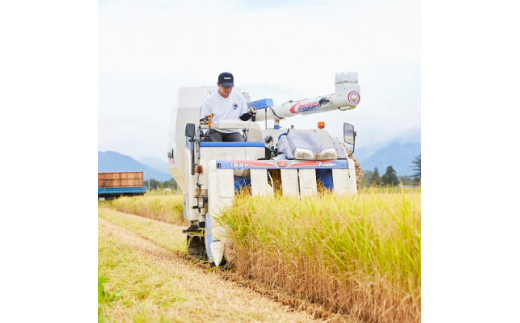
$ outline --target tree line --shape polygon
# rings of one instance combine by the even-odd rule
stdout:
[[[415,173],[411,176],[397,176],[396,172],[392,166],[388,166],[385,173],[381,176],[377,167],[373,171],[367,170],[363,172],[362,182],[361,185],[366,187],[369,186],[397,186],[400,182],[403,185],[413,185],[413,186],[421,184],[421,155],[418,155],[412,162],[412,166]]]
[[[178,188],[176,181],[173,178],[167,181],[158,181],[154,179],[149,179],[144,181],[145,187],[146,185],[147,190],[160,190],[168,188],[172,190],[177,190]]]

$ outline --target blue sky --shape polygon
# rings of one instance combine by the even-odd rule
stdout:
[[[215,85],[218,74],[223,71],[231,71],[235,76],[235,85],[251,94],[252,100],[272,98],[275,104],[333,93],[335,72],[357,71],[361,88],[361,104],[353,111],[327,113],[319,116],[333,135],[340,135],[343,121],[354,124],[358,133],[357,143],[358,147],[382,141],[412,127],[421,127],[421,99],[420,2],[407,0],[387,1],[191,1],[99,1],[98,31],[99,49],[98,65],[99,71],[98,145],[100,151],[112,150],[135,157],[149,156],[165,159],[166,138],[171,112],[177,100],[176,91],[183,86]],[[282,126],[315,127],[316,118],[297,117],[282,122]]]

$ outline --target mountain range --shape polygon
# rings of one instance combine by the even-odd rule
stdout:
[[[415,173],[412,162],[421,154],[421,128],[411,128],[392,139],[384,142],[368,146],[355,150],[353,155],[358,161],[362,169],[373,171],[377,166],[380,176],[384,174],[388,166],[392,166],[396,172],[398,176],[410,176]]]
[[[162,172],[168,173],[168,163],[165,158],[164,160],[163,160],[156,157],[136,157],[135,160],[141,163],[151,167]]]
[[[140,162],[129,156],[124,155],[111,151],[102,152],[98,150],[98,172],[126,172],[143,171],[143,176],[145,181],[149,179],[154,179],[158,181],[167,181],[173,178],[167,171],[167,165],[162,168],[166,171],[161,171],[150,166]]]
[[[414,174],[413,165],[412,163],[417,156],[421,154],[421,129],[417,128],[411,128],[392,139],[387,141],[360,148],[356,148],[353,155],[357,160],[363,170],[368,170],[372,171],[377,167],[381,176],[385,173],[387,166],[392,166],[396,172],[398,176],[410,176]],[[152,179],[160,181],[167,181],[173,178],[167,171],[167,162],[153,157],[141,157],[137,160],[129,156],[123,155],[113,151],[108,151],[104,152],[98,151],[98,172],[113,172],[136,171],[143,171],[145,180]]]

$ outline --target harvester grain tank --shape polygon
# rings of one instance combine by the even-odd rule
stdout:
[[[210,115],[200,121],[201,106],[206,96],[219,89],[215,86],[185,87],[178,90],[178,104],[173,110],[169,134],[168,160],[169,170],[183,192],[184,201],[183,217],[192,224],[186,231],[189,255],[200,260],[206,260],[217,266],[232,258],[225,235],[225,230],[216,220],[220,216],[222,209],[231,205],[237,191],[246,186],[250,188],[252,196],[263,196],[272,195],[276,189],[281,189],[283,195],[306,197],[317,194],[317,182],[321,181],[325,187],[339,195],[357,193],[355,163],[350,157],[355,145],[355,128],[347,122],[343,124],[343,140],[350,149],[350,153],[339,138],[333,137],[323,128],[309,129],[281,128],[280,121],[295,116],[355,109],[360,101],[360,90],[356,73],[344,72],[335,74],[335,93],[317,97],[274,105],[270,98],[251,102],[249,93],[242,92],[249,106],[257,109],[251,121],[223,120],[213,123]],[[211,142],[207,135],[208,129],[243,129],[244,142]],[[270,174],[280,171],[281,183],[275,182]],[[273,128],[267,128],[267,120],[274,120]],[[236,86],[233,91],[241,91]]]

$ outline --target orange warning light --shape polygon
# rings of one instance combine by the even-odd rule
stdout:
[[[320,129],[324,129],[325,127],[325,123],[323,121],[319,121],[318,124],[318,128]]]

